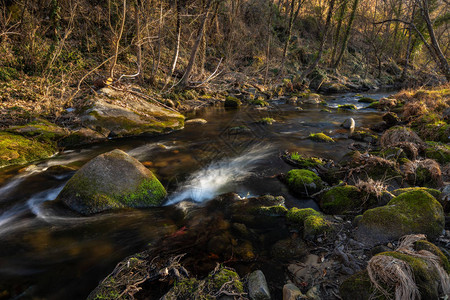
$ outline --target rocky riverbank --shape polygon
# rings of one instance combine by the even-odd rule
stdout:
[[[449,210],[450,152],[448,141],[449,90],[404,92],[378,102],[376,106],[387,110],[382,123],[374,125],[372,130],[359,128],[352,122],[346,122],[350,138],[364,143],[356,143],[342,161],[338,162],[286,152],[282,157],[294,169],[278,176],[296,196],[314,198],[322,212],[309,208],[286,208],[283,197],[266,196],[255,198],[242,198],[235,194],[224,195],[210,201],[203,207],[185,201],[173,207],[181,229],[144,252],[124,260],[99,286],[90,296],[91,299],[102,299],[114,296],[158,299],[204,299],[368,299],[372,297],[394,297],[437,299],[449,293],[449,265],[450,235],[446,222]],[[312,137],[317,142],[335,142],[326,137]]]

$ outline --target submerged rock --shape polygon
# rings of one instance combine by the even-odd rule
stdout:
[[[204,119],[198,118],[196,119],[191,119],[186,121],[185,124],[197,124],[202,125],[207,124],[207,121]]]
[[[248,287],[250,299],[255,300],[267,300],[271,299],[270,292],[267,284],[266,279],[262,271],[261,270],[257,270],[249,274],[248,281]]]
[[[112,151],[98,156],[90,161],[79,170],[67,183],[56,199],[61,201],[74,210],[82,214],[87,215],[100,212],[107,210],[128,207],[132,207],[141,208],[161,205],[166,195],[165,189],[151,171],[149,170],[138,161],[121,150],[116,149]]]
[[[400,238],[402,236],[408,234],[426,234],[429,239],[434,240],[441,234],[444,228],[444,213],[441,204],[431,195],[424,191],[416,190],[401,194],[393,199],[385,206],[367,210],[363,215],[359,223],[359,227],[356,233],[358,239],[371,243],[378,243]]]

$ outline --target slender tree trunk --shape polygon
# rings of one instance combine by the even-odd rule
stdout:
[[[126,17],[126,0],[123,0],[123,7],[122,22],[120,27],[119,32],[114,42],[114,52],[112,61],[109,70],[109,76],[110,78],[114,78],[114,70],[117,63],[120,41],[122,37],[124,29]]]
[[[191,52],[190,58],[184,74],[179,84],[182,87],[186,87],[188,84],[189,78],[191,74],[195,61],[195,60],[199,47],[201,41],[204,33],[205,26],[208,16],[211,5],[212,0],[207,0],[207,3],[206,3],[204,15],[197,33],[197,37],[192,49]]]
[[[332,64],[335,60],[336,53],[338,45],[341,30],[342,24],[345,14],[347,11],[348,4],[348,0],[343,0],[341,4],[337,18],[337,22],[338,22],[335,34],[333,41],[333,46],[331,60]]]
[[[424,19],[426,23],[427,28],[430,37],[431,47],[435,53],[436,57],[436,62],[441,70],[441,71],[448,81],[450,81],[450,67],[448,62],[440,47],[435,34],[431,20],[429,15],[428,0],[422,0],[421,11]]]
[[[334,65],[335,70],[336,69],[338,68],[344,54],[346,50],[348,43],[352,26],[355,18],[356,12],[358,6],[359,0],[354,0],[353,6],[348,25],[344,34],[344,38],[342,42],[342,46],[338,57]]]
[[[300,79],[300,83],[310,74],[312,73],[317,66],[321,58],[325,44],[328,34],[330,30],[331,19],[333,14],[334,4],[335,6],[335,0],[330,0],[329,9],[327,15],[326,22],[318,52],[314,61],[301,75]]]
[[[267,37],[266,56],[266,64],[264,80],[264,85],[266,85],[267,84],[269,67],[270,61],[270,51],[271,37],[272,17],[272,0],[268,0],[268,5],[267,9],[268,9],[267,29]]]
[[[181,33],[181,7],[180,0],[175,0],[176,2],[176,12],[177,16],[176,25],[176,44],[173,58],[169,77],[172,76],[172,75],[175,70],[179,54],[180,45]]]
[[[292,31],[294,16],[294,11],[296,0],[291,0],[291,6],[289,20],[288,28],[288,32],[286,40],[284,45],[283,54],[282,58],[280,75],[283,76],[283,74],[285,67],[285,62],[287,55],[289,44],[291,39]]]
[[[155,76],[158,71],[160,63],[161,58],[162,42],[162,36],[163,18],[163,3],[161,0],[160,5],[160,16],[159,20],[158,37],[158,52],[156,65],[153,71],[154,75],[155,73]]]
[[[405,60],[405,64],[402,72],[401,79],[401,80],[405,80],[409,66],[409,62],[411,53],[412,39],[412,27],[411,25],[414,19],[415,13],[415,8],[416,6],[414,2],[412,5],[412,9],[410,21],[410,25],[408,27],[408,39],[407,50]]]
[[[136,53],[137,59],[138,73],[139,73],[137,77],[139,82],[141,82],[143,77],[142,68],[142,50],[141,41],[140,14],[139,16],[140,9],[138,0],[136,0],[135,5],[135,14],[136,34],[136,39],[137,37],[136,46]]]

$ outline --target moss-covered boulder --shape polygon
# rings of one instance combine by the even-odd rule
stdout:
[[[40,141],[34,137],[27,138],[23,136],[16,134],[5,132],[0,132],[0,168],[6,166],[25,163],[47,158],[53,155],[57,152],[56,145],[50,142],[44,142]]]
[[[321,197],[319,204],[324,213],[329,214],[341,214],[346,213],[350,211],[354,211],[363,209],[367,209],[368,207],[373,206],[377,203],[376,198],[362,192],[356,187],[352,185],[346,185],[344,186],[337,186],[332,188],[323,194]]]
[[[356,130],[358,131],[354,131],[349,137],[351,139],[358,141],[369,143],[374,143],[378,140],[378,136],[374,134],[369,131],[363,130]]]
[[[124,93],[106,94],[102,93],[87,102],[86,106],[81,114],[80,118],[83,126],[91,129],[111,138],[142,135],[154,135],[166,133],[184,128],[184,116],[176,112],[147,101],[141,98]]]
[[[441,143],[431,142],[427,142],[427,145],[425,151],[425,157],[435,160],[441,164],[445,164],[450,163],[450,145]]]
[[[44,142],[55,142],[68,134],[68,130],[62,128],[44,119],[37,119],[25,125],[13,126],[9,127],[6,131],[26,137],[34,138],[39,141]]]
[[[314,141],[319,142],[329,143],[333,143],[335,142],[333,138],[330,137],[323,133],[312,133],[314,134],[310,134],[308,138]]]
[[[442,206],[433,196],[426,192],[421,190],[416,190],[401,194],[390,201],[387,205],[367,210],[363,215],[360,221],[356,235],[358,239],[371,243],[384,242],[391,240],[397,239],[404,235],[417,233],[426,234],[429,239],[434,240],[441,234],[444,227],[444,214]]]
[[[434,198],[439,199],[441,194],[442,193],[438,190],[430,188],[422,187],[412,187],[408,188],[402,188],[392,191],[392,193],[394,196],[398,196],[404,193],[414,191],[423,191],[427,192],[433,196]]]
[[[100,212],[107,210],[128,207],[142,208],[161,205],[166,195],[165,189],[151,171],[146,168],[138,161],[121,150],[116,149],[112,151],[98,156],[90,161],[85,165],[68,181],[66,185],[57,197],[57,201],[62,201],[70,208],[82,214],[87,215]]]
[[[227,96],[229,97],[226,97],[224,104],[225,107],[230,108],[236,108],[240,106],[241,106],[242,102],[237,98],[232,96]]]
[[[298,227],[303,230],[303,236],[305,239],[309,239],[313,238],[318,235],[322,234],[330,230],[331,226],[330,222],[326,219],[324,215],[311,208],[305,208],[301,209],[294,207],[289,210],[286,215],[286,220],[290,223],[295,227]]]
[[[450,266],[448,259],[438,247],[425,239],[424,235],[409,235],[402,237],[396,250],[394,251],[388,250],[378,251],[379,245],[371,250],[376,253],[370,260],[366,269],[344,280],[340,288],[340,294],[343,299],[384,299],[388,298],[411,299],[438,299],[446,293],[448,293],[449,286],[448,285]],[[404,294],[402,298],[400,294]],[[382,246],[381,249],[386,248]]]
[[[439,165],[436,161],[429,159],[419,160],[407,162],[403,167],[404,172],[407,180],[409,184],[416,186],[423,186],[427,187],[434,188],[442,186],[443,182],[442,173]]]
[[[293,169],[287,173],[286,180],[288,186],[291,192],[298,195],[310,195],[315,193],[321,190],[323,186],[323,183],[319,176],[313,172],[305,169]]]

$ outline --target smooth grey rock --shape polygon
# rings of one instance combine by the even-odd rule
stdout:
[[[248,287],[250,299],[255,300],[267,300],[271,299],[269,289],[264,275],[262,271],[260,270],[256,270],[249,275],[248,282]]]

